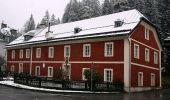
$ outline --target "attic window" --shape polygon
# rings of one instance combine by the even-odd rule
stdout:
[[[77,27],[75,29],[74,27],[74,32],[75,34],[80,32],[81,30],[82,32],[82,29]]]
[[[31,35],[25,35],[24,37],[24,41],[27,41],[31,39],[32,38],[34,37]]]
[[[115,21],[115,27],[119,27],[123,25],[124,22],[122,20],[118,19],[119,20]]]

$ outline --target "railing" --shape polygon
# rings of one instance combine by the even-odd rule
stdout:
[[[93,86],[91,90],[91,84],[86,81],[76,81],[62,80],[52,79],[52,78],[50,79],[46,77],[28,76],[30,75],[22,74],[14,74],[14,82],[17,83],[26,85],[36,87],[46,88],[51,89],[66,90],[66,89],[69,90],[75,90],[88,91],[92,90],[93,91],[123,91],[124,84],[122,82],[106,83],[102,83],[104,82],[97,83],[94,85]]]

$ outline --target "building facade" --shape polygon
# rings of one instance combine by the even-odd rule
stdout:
[[[52,77],[57,71],[62,69],[66,74],[66,78],[77,81],[81,80],[85,80],[84,74],[83,74],[85,70],[92,69],[96,71],[101,75],[104,82],[123,82],[125,91],[129,92],[147,90],[155,88],[156,89],[161,88],[161,50],[162,50],[155,26],[148,21],[143,15],[136,10],[131,10],[127,11],[113,14],[90,19],[57,25],[46,28],[45,29],[35,30],[24,35],[23,35],[11,43],[6,46],[7,50],[7,65],[8,71],[20,73],[22,72],[27,73],[38,76]]]

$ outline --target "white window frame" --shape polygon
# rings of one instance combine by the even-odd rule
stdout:
[[[158,53],[156,52],[154,52],[154,64],[158,64]]]
[[[54,58],[54,47],[49,47],[48,50],[48,57],[50,58]]]
[[[15,50],[12,50],[12,59],[15,59]]]
[[[145,48],[145,61],[148,62],[150,61],[150,50],[147,48]],[[147,53],[148,51],[148,55]]]
[[[35,76],[40,76],[41,75],[41,71],[40,66],[36,66],[35,69]],[[37,73],[38,71],[39,68],[39,73]]]
[[[15,72],[15,66],[13,64],[11,67],[11,72]]]
[[[149,34],[150,36],[149,29],[145,27],[145,39],[148,40],[149,40]]]
[[[70,51],[71,53],[70,45],[66,45],[65,47],[64,45],[64,57],[70,57]],[[68,47],[69,49],[68,55],[66,54],[67,52],[66,51]]]
[[[114,52],[114,43],[112,42],[106,42],[105,45],[105,51],[104,49],[105,52],[104,53],[105,57],[112,57]],[[111,54],[108,54],[108,50],[107,46],[110,45],[112,46],[112,49]]]
[[[105,69],[104,70],[104,82],[113,82],[113,69],[107,69],[109,68]],[[107,71],[111,71],[111,75],[109,76],[111,76],[109,80],[108,79],[107,75]]]
[[[154,86],[155,86],[156,80],[155,82],[156,78],[154,73],[151,73],[150,80],[151,78],[151,84],[149,85]]]
[[[19,58],[23,58],[23,49],[20,49],[20,53]]]
[[[143,79],[144,75],[143,77],[143,72],[138,72],[138,86],[143,86]],[[141,79],[140,77],[141,74]]]
[[[26,58],[30,58],[30,49],[26,49]]]
[[[48,67],[48,77],[53,77],[54,72],[53,71],[53,67]],[[51,68],[51,73],[49,72],[50,70]]]
[[[83,68],[82,71],[82,80],[88,80],[86,79],[84,74],[85,70],[90,70],[90,68]]]
[[[22,73],[23,71],[23,63],[19,63],[19,68],[18,73]]]
[[[134,58],[135,58],[139,59],[140,55],[139,56],[140,50],[140,48],[138,44],[134,44]],[[136,49],[137,49],[137,50],[136,51]]]
[[[41,56],[41,48],[36,48],[36,58],[40,58]]]
[[[91,55],[91,44],[84,44],[83,47],[83,57],[90,57]]]

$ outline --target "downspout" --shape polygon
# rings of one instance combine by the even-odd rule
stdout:
[[[129,94],[131,91],[131,38],[128,38],[129,44]]]
[[[30,75],[32,75],[32,47],[30,47]]]

